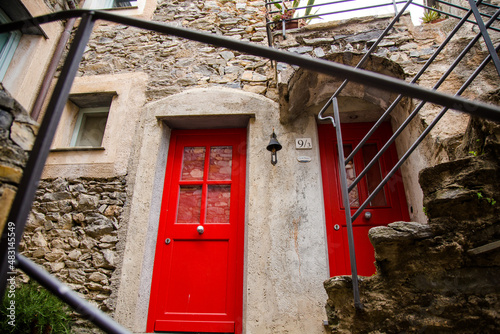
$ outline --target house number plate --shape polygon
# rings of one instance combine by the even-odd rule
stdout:
[[[303,150],[312,149],[312,142],[311,138],[297,138],[296,141],[296,149],[299,150]]]

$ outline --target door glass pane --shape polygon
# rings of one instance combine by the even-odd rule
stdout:
[[[356,177],[356,173],[354,163],[353,161],[350,161],[346,166],[347,183],[349,187],[352,184]],[[355,207],[359,207],[359,201],[358,186],[356,186],[349,194],[349,200],[351,208]],[[352,151],[353,149],[351,144],[345,144],[343,145],[344,153],[344,159],[348,157]]]
[[[178,206],[177,217],[176,223],[181,224],[199,224],[200,222],[201,201],[202,195],[202,185],[198,186],[181,186],[180,189]]]
[[[229,224],[230,206],[230,185],[209,185],[208,188],[207,205],[206,224]]]
[[[369,196],[382,181],[382,175],[379,161],[378,160],[366,174],[366,179]],[[373,158],[377,152],[377,145],[374,143],[370,144],[365,144],[362,149],[363,158],[365,167]],[[386,206],[387,204],[384,187],[382,188],[370,203],[370,206]]]
[[[181,180],[202,180],[204,171],[205,151],[205,147],[184,147],[183,162],[181,177]]]
[[[216,147],[211,147],[210,152],[210,158],[209,173],[208,180],[231,180],[232,153],[232,146],[218,146]]]

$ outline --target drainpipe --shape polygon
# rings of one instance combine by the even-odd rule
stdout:
[[[40,89],[30,114],[32,118],[37,122],[44,102],[49,90],[51,82],[54,77],[58,65],[61,59],[67,43],[69,39],[76,20],[76,18],[69,18],[66,23],[65,28],[59,40],[50,63],[48,67]],[[75,9],[78,7],[73,0],[67,0],[67,4],[70,9]]]

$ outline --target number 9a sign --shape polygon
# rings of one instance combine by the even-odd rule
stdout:
[[[303,150],[312,149],[312,142],[311,138],[297,138],[296,141],[296,149],[299,150]]]

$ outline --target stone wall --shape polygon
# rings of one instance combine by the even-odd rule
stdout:
[[[198,87],[221,86],[257,93],[278,101],[278,86],[288,85],[293,69],[285,64],[278,64],[277,70],[271,67],[271,62],[265,59],[172,36],[159,34],[102,21],[94,30],[94,38],[90,41],[79,70],[79,75],[115,74],[124,72],[141,71],[148,75],[149,81],[146,93],[148,103],[190,88]],[[235,1],[160,1],[151,20],[226,36],[239,40],[267,46],[264,2],[239,0]],[[352,60],[344,59],[340,61],[354,67],[356,55],[363,55],[392,19],[388,17],[369,17],[308,25],[300,29],[288,30],[284,39],[280,31],[273,32],[273,45],[277,48],[313,57],[339,61],[338,55],[353,55]],[[404,15],[373,54],[403,68],[403,77],[409,82],[437,48],[458,21],[451,18],[435,24],[426,24],[416,27],[412,25],[409,15]],[[450,111],[430,135],[431,140],[424,142],[427,147],[423,152],[432,164],[449,160],[455,145],[460,140],[469,119],[465,115]],[[421,86],[433,87],[455,57],[478,31],[467,24],[418,81]],[[454,94],[472,71],[468,67],[479,63],[487,52],[485,44],[480,42],[468,57],[467,63],[460,64],[444,83],[440,85],[440,90]],[[488,67],[464,94],[468,99],[495,90],[494,68]],[[419,130],[429,124],[441,108],[435,105],[427,104],[411,126]],[[384,68],[368,68],[369,70],[383,72]]]
[[[24,108],[12,98],[4,91],[0,89],[0,190],[0,231],[3,231],[13,201],[16,194],[18,185],[22,177],[23,169],[28,157],[26,151],[31,149],[38,126],[35,122],[33,122]]]
[[[33,212],[24,245],[26,253],[88,298],[95,300],[103,310],[113,310],[115,285],[114,280],[120,269],[122,253],[118,237],[127,222],[119,220],[123,203],[110,204],[116,200],[124,201],[125,185],[121,179],[52,179],[42,183]],[[153,102],[194,87],[222,86],[260,94],[278,101],[277,85],[288,85],[293,68],[280,63],[275,71],[269,60],[171,36],[163,35],[101,21],[96,27],[83,59],[78,76],[125,73],[138,71],[146,73],[149,79],[146,90],[147,102]],[[267,44],[264,21],[264,1],[192,1],[159,1],[153,20],[173,25],[191,28],[263,45]],[[360,20],[314,25],[290,32],[285,40],[276,32],[274,47],[314,57],[330,59],[339,55],[346,59],[359,57],[387,24],[390,18],[368,18]],[[405,16],[377,51],[376,56],[403,70],[400,76],[410,80],[449,31],[452,20],[414,29]],[[468,118],[460,114],[452,114],[450,121],[438,129],[431,142],[427,159],[433,163],[450,159],[450,154],[441,143],[461,138]],[[418,82],[428,87],[433,85],[450,60],[470,38],[470,33],[464,33],[430,70],[430,75]],[[433,238],[427,227],[411,224],[404,228],[397,224],[389,228],[409,230],[409,236],[401,239],[401,243],[421,238]],[[268,313],[266,323],[284,330],[289,326],[289,318],[281,317],[282,313]],[[430,106],[412,126],[417,133],[436,114],[436,106]],[[467,73],[462,66],[442,89],[453,92]],[[254,271],[276,272],[277,280],[283,281],[283,273],[275,270],[280,267],[274,263],[262,261]],[[348,316],[330,314],[331,325],[338,320],[338,330],[350,331]],[[474,95],[491,91],[495,85],[490,78],[473,87]],[[131,197],[141,185],[130,182],[129,189]],[[434,248],[441,248],[442,238],[431,241]],[[484,55],[485,48],[481,45],[476,48],[477,57]],[[135,321],[134,313],[121,313],[121,317],[128,317]],[[272,296],[281,302],[280,307],[285,309],[282,295]],[[260,318],[252,314],[256,321],[252,328],[265,328],[257,324]],[[292,140],[297,130],[290,130],[286,135]],[[397,311],[396,302],[389,308],[393,315]],[[405,298],[399,299],[411,302],[413,297],[409,292]],[[303,249],[311,249],[308,240],[303,242]],[[341,305],[350,305],[346,296]],[[317,257],[307,252],[309,260]],[[268,303],[271,297],[267,296],[263,300]],[[418,231],[416,238],[411,227]],[[300,288],[304,290],[304,283],[300,281]],[[336,298],[340,298],[343,293],[336,293]],[[372,281],[382,286],[376,279],[378,275]],[[263,284],[252,291],[262,289]],[[397,290],[389,290],[397,296]],[[337,307],[336,302],[328,303]],[[280,77],[288,80],[279,81]]]
[[[356,66],[361,57],[373,44],[393,18],[389,17],[366,17],[340,21],[319,23],[288,31],[285,40],[280,32],[274,32],[274,43],[276,47],[308,56],[326,59],[352,66]],[[382,66],[372,66],[369,61],[363,68],[380,73],[395,76],[410,82],[459,21],[451,18],[434,24],[424,24],[414,27],[408,15],[404,15],[378,46],[373,55],[385,59]],[[452,111],[447,113],[430,134],[429,140],[424,141],[425,148],[422,152],[431,165],[453,159],[455,149],[467,127],[468,117],[460,113]],[[417,82],[421,86],[430,88],[434,86],[467,44],[478,33],[478,29],[466,23]],[[468,55],[466,61],[462,61],[439,87],[440,91],[455,94],[476,67],[488,53],[485,43],[476,43]],[[497,76],[493,66],[488,66],[473,82],[462,96],[473,99],[497,90]],[[442,107],[427,103],[409,127],[420,133],[434,118]],[[282,65],[277,68],[281,75],[277,86],[287,86],[292,75],[286,65]],[[355,90],[365,90],[362,85],[350,83],[339,96],[357,94]],[[421,101],[413,100],[410,106],[406,106],[407,113]],[[393,116],[398,124],[402,122],[401,116],[396,111]],[[330,89],[333,93],[341,81]],[[390,67],[400,67],[400,70],[391,71]],[[322,91],[317,90],[315,95],[321,95]]]
[[[148,74],[150,80],[147,90],[148,101],[156,100],[192,87],[223,86],[265,94],[267,89],[269,62],[264,59],[188,40],[109,23],[100,23],[94,31],[95,37],[89,44],[81,65],[79,75],[112,74],[135,71],[142,71]],[[265,44],[264,1],[160,1],[152,20],[227,36],[239,40]]]
[[[126,199],[126,180],[122,177],[103,179],[84,178],[67,180],[62,178],[41,180],[20,248],[23,254],[42,266],[49,272],[87,299],[94,301],[103,311],[112,311],[114,307],[112,292],[114,285],[114,272],[120,265],[120,248],[118,234],[122,225],[120,218]]]
[[[497,333],[500,329],[500,318],[498,314],[500,303],[500,208],[497,202],[500,198],[500,166],[498,155],[500,144],[500,125],[488,121],[472,120],[466,138],[474,138],[464,143],[462,158],[423,170],[419,176],[425,199],[424,203],[430,224],[396,222],[386,227],[371,228],[369,235],[375,249],[377,274],[371,277],[362,277],[360,283],[360,294],[364,309],[355,311],[353,303],[351,278],[346,276],[331,278],[324,283],[329,296],[326,307],[329,320],[329,328],[332,333],[361,333],[374,332],[393,333],[408,332],[431,333]]]

